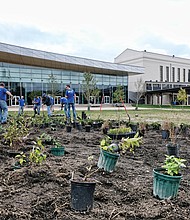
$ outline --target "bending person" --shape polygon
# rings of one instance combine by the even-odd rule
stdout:
[[[7,100],[7,95],[10,95],[8,96],[13,97],[13,96],[5,87],[5,85],[2,81],[0,84],[0,121],[1,119],[0,123],[2,124],[6,124],[7,122],[8,112],[8,108],[6,100]]]

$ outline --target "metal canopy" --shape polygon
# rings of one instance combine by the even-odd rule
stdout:
[[[43,67],[49,68],[69,70],[83,72],[88,72],[100,74],[108,74],[113,75],[124,76],[140,74],[144,74],[144,67],[133,66],[129,65],[119,64],[108,62],[99,61],[90,59],[76,57],[48,52],[32,49],[1,43],[0,44],[0,62],[4,62],[25,65]]]

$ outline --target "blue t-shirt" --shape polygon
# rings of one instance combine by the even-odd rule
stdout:
[[[60,102],[62,104],[66,104],[67,102],[67,98],[63,97],[61,97]]]
[[[75,97],[75,93],[73,89],[68,89],[70,90],[66,90],[66,94],[68,102],[69,103],[74,103],[75,100],[74,95]]]
[[[22,99],[17,100],[19,101],[19,106],[22,106],[23,107],[25,103],[25,101],[26,100]]]
[[[50,97],[51,105],[54,105],[54,98],[50,96],[48,97]]]
[[[2,100],[6,101],[6,92],[9,91],[5,88],[0,88],[0,100]]]
[[[39,106],[41,103],[41,99],[39,98],[34,98],[34,104]]]

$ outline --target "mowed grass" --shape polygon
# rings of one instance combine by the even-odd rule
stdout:
[[[93,119],[97,119],[99,118],[105,120],[122,120],[129,121],[129,116],[131,122],[145,122],[149,123],[156,122],[160,122],[168,120],[175,123],[177,125],[181,124],[182,123],[189,124],[190,126],[190,109],[170,109],[172,108],[164,109],[145,109],[141,108],[138,110],[127,110],[127,112],[123,109],[119,108],[116,110],[108,110],[96,111],[98,110],[85,111],[85,112],[89,118]],[[25,114],[32,116],[34,112],[30,111],[25,111],[24,115]],[[9,115],[18,115],[17,111],[11,111],[10,110]],[[63,114],[63,111],[58,110],[53,113],[55,114]],[[77,111],[77,114],[80,118],[82,114],[82,111]],[[45,116],[47,113],[45,110],[44,112]],[[42,113],[41,111],[41,115],[43,115]]]

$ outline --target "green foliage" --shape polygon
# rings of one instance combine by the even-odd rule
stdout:
[[[153,122],[150,124],[154,130],[159,130],[161,126],[162,125],[158,122]]]
[[[96,97],[98,96],[100,92],[96,85],[97,81],[95,80],[94,75],[89,72],[85,72],[83,76],[84,78],[84,80],[82,82],[83,93],[89,105],[90,103],[90,96],[94,96]]]
[[[40,138],[42,141],[43,142],[47,144],[49,144],[53,143],[54,138],[50,136],[50,135],[46,133],[42,133],[40,137]]]
[[[28,124],[28,123],[27,119],[26,119],[22,117],[18,118],[13,118],[9,121],[9,125],[6,129],[6,131],[3,135],[5,143],[8,144],[9,144],[10,147],[14,148],[18,147],[22,143],[29,133]]]
[[[34,100],[34,97],[39,96],[41,96],[42,92],[39,90],[37,91],[33,91],[27,96],[32,100]]]
[[[139,147],[142,142],[142,137],[139,137],[139,135],[138,131],[134,137],[135,138],[122,138],[122,140],[116,143],[114,143],[110,137],[106,136],[101,140],[100,145],[101,148],[106,151],[114,153],[114,152],[118,152],[122,151],[124,153],[128,150],[133,153],[136,147]]]
[[[180,172],[181,168],[186,167],[184,163],[186,161],[185,159],[181,159],[174,156],[173,155],[171,156],[166,155],[165,164],[161,167],[164,168],[165,168],[168,175],[172,176],[174,175],[178,175]]]
[[[120,141],[120,146],[119,146],[121,150],[125,153],[128,150],[133,153],[134,153],[135,148],[140,146],[140,145],[142,142],[142,137],[139,137],[139,133],[137,132],[135,136],[132,138],[122,138],[121,143]]]
[[[18,161],[18,163],[22,166],[25,162],[26,164],[26,156],[22,151],[21,153],[15,156],[16,159],[17,157]]]
[[[111,129],[109,131],[109,134],[124,134],[132,132],[132,129],[129,127],[121,127],[117,128]]]
[[[56,139],[54,139],[53,142],[54,147],[58,148],[62,147],[62,144]]]
[[[187,100],[187,94],[185,89],[180,88],[180,90],[178,92],[177,96],[177,100],[178,100],[184,103],[185,104]]]
[[[31,152],[30,151],[29,159],[31,163],[35,163],[36,164],[41,165],[44,160],[46,160],[46,155],[43,153],[44,147],[42,144],[42,140],[41,139],[37,139],[36,146],[33,146],[33,148]]]
[[[122,86],[120,85],[118,85],[114,93],[113,94],[113,101],[116,102],[122,102],[120,101],[124,100],[124,90]]]

